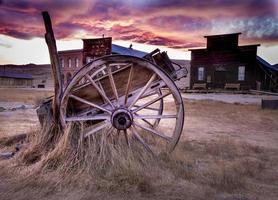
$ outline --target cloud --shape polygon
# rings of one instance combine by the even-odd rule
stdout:
[[[48,1],[44,0],[40,1],[34,0],[0,0],[0,34],[2,34],[22,39],[30,39],[34,37],[44,37],[44,28],[41,15],[41,11],[48,10],[53,20],[53,26],[56,38],[61,39],[74,39],[82,37],[90,37],[111,36],[115,39],[141,43],[165,46],[180,49],[203,46],[204,42],[203,35],[233,32],[243,32],[242,37],[243,41],[269,44],[278,42],[277,14],[275,0],[224,0],[204,1],[186,0],[188,1],[172,0],[163,1],[161,0],[85,0],[78,1],[72,0],[53,0]]]

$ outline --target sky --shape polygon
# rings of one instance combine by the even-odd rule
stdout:
[[[169,56],[176,59],[190,59],[190,48],[206,47],[206,39],[202,36],[209,35],[241,32],[240,39],[240,45],[253,44],[261,44],[257,54],[272,64],[278,63],[278,0],[78,0],[0,0],[0,64],[24,64],[31,63],[42,64],[50,62],[47,47],[44,40],[44,26],[41,11],[47,10],[50,14],[57,43],[58,50],[77,49],[82,47],[81,38],[92,38],[108,36],[113,38],[113,43],[127,47],[132,43],[134,49],[150,52],[156,48],[167,51]]]

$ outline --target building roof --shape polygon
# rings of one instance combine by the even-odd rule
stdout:
[[[124,55],[128,55],[142,58],[143,57],[148,53],[144,52],[130,48],[124,47],[119,45],[113,44],[112,45],[112,53],[117,54]],[[80,52],[80,53],[84,50],[82,49],[72,49],[74,50],[69,50],[59,51],[59,53],[76,53]]]
[[[124,55],[128,55],[142,58],[143,57],[147,54],[148,54],[148,53],[137,50],[130,48],[125,47],[118,45],[112,44],[112,53],[114,53]]]
[[[223,34],[211,35],[207,35],[203,37],[205,38],[219,37],[223,37],[235,35],[240,35],[241,34],[239,31],[238,33],[233,33]]]
[[[258,56],[256,56],[256,60],[262,65],[265,67],[275,71],[278,72],[278,67],[276,63],[276,65],[272,65],[270,64],[262,58]]]
[[[25,79],[33,79],[32,75],[23,73],[18,73],[6,71],[0,71],[0,77],[10,78]]]
[[[240,50],[247,49],[253,47],[257,47],[261,45],[259,44],[252,44],[248,45],[238,46],[238,49],[242,49]],[[209,49],[202,47],[204,48],[196,48],[188,49],[188,51],[205,51]]]

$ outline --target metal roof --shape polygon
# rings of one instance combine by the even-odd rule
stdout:
[[[12,78],[23,79],[33,79],[32,75],[28,74],[20,73],[5,71],[0,71],[0,77]]]
[[[143,57],[148,53],[140,51],[134,49],[121,46],[113,44],[112,45],[112,53],[114,53],[124,55],[128,55],[142,58]]]
[[[256,56],[256,60],[262,65],[268,68],[277,72],[278,72],[278,66],[277,65],[273,65],[269,64],[269,63],[260,57],[258,56]]]
[[[114,44],[112,44],[112,54],[128,55],[142,58],[143,57],[147,54],[148,54],[148,53],[137,50],[130,48],[129,48]],[[58,51],[58,53],[78,53],[78,52],[82,53],[83,49],[75,49],[71,50],[68,50]]]

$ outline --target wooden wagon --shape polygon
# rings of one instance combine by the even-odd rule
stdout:
[[[102,130],[116,131],[119,135],[123,135],[128,145],[130,145],[130,140],[135,140],[141,143],[148,151],[152,151],[151,146],[141,135],[142,131],[163,139],[168,143],[169,151],[173,150],[178,142],[182,132],[184,121],[184,108],[182,98],[178,89],[174,81],[187,75],[187,70],[171,62],[166,53],[156,50],[141,58],[125,55],[109,55],[100,57],[83,66],[73,77],[69,83],[63,88],[61,79],[61,75],[58,56],[50,18],[47,12],[43,12],[44,19],[46,30],[45,38],[48,45],[55,85],[55,94],[52,100],[53,119],[57,123],[64,129],[72,122],[80,122],[88,124],[84,136],[86,138],[96,134],[101,134]],[[44,110],[47,104],[47,102],[38,109],[38,114],[41,124],[45,119]],[[168,109],[165,111],[165,102],[167,102]]]

